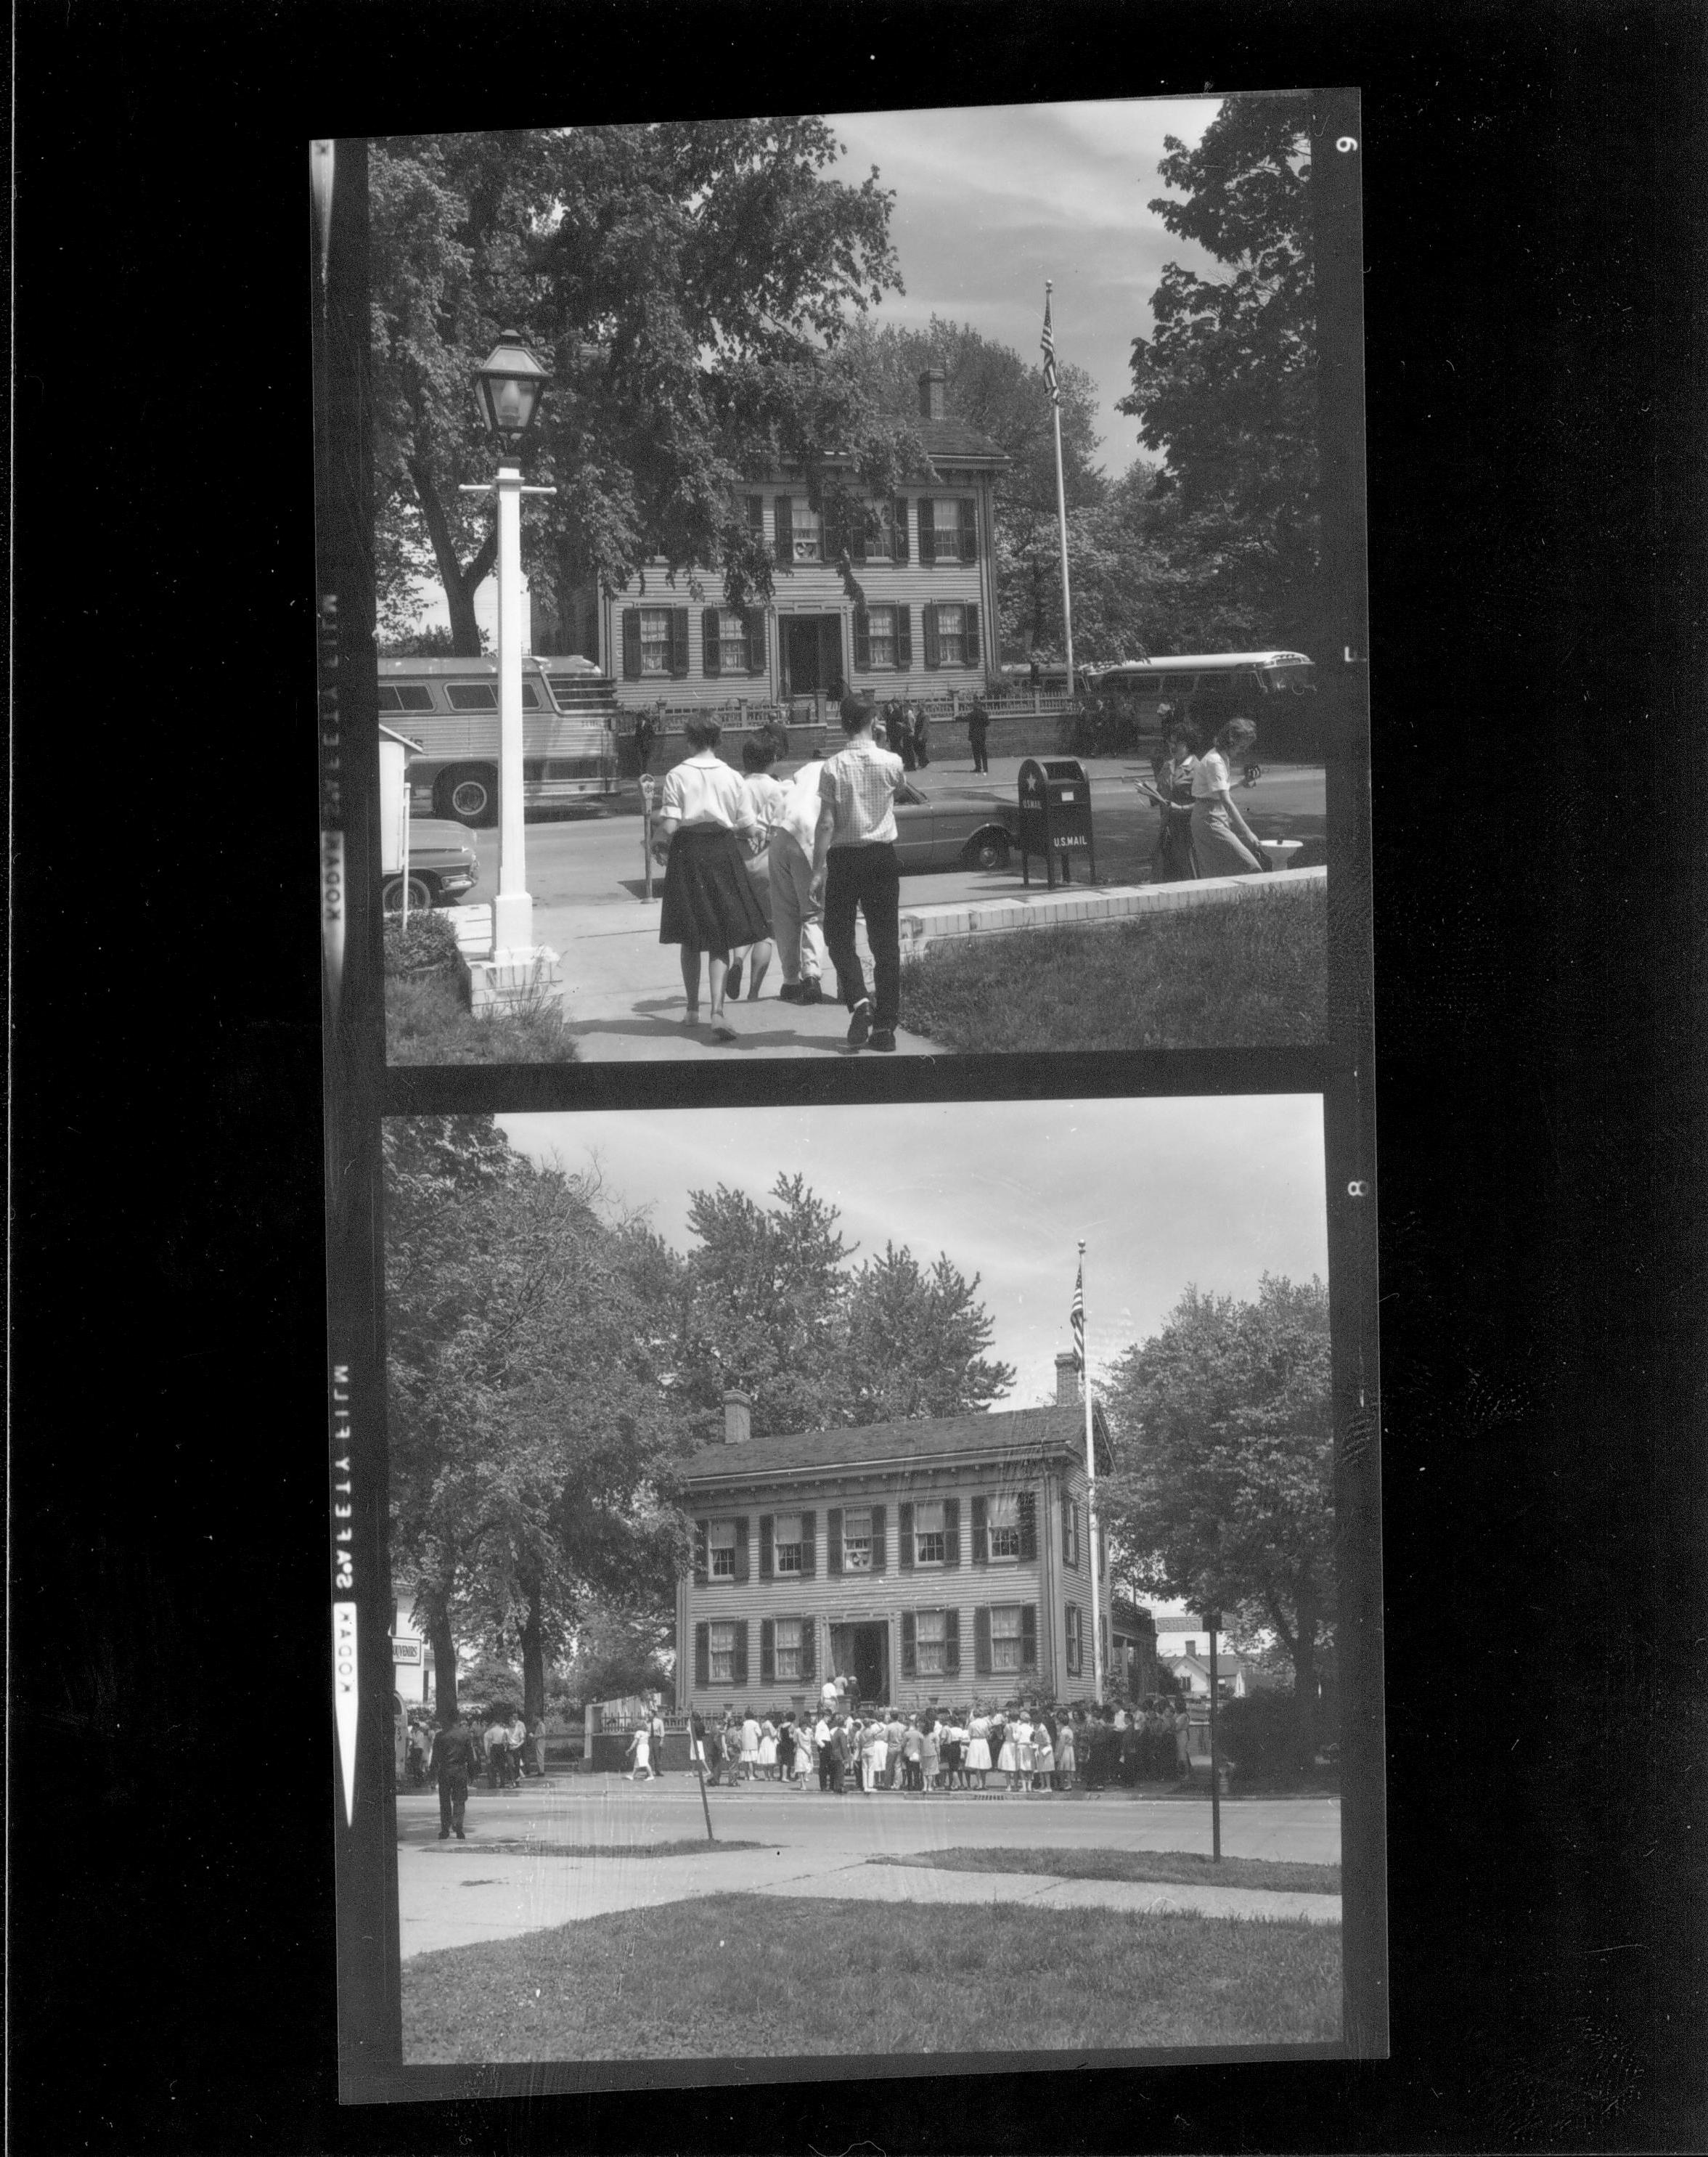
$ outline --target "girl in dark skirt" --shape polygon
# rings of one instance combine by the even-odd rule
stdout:
[[[685,722],[684,732],[692,754],[668,773],[663,785],[656,852],[666,861],[666,878],[661,916],[660,942],[680,945],[687,1026],[697,1025],[701,954],[707,954],[713,1037],[726,1042],[737,1037],[724,1019],[726,976],[730,949],[764,940],[768,930],[749,878],[743,840],[753,837],[756,822],[740,776],[714,753],[722,729],[716,717],[697,715]]]

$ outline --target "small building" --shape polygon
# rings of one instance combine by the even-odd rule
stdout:
[[[1129,1697],[1141,1697],[1157,1691],[1156,1632],[1150,1611],[1127,1598],[1117,1596],[1111,1598],[1109,1624],[1111,1653],[1109,1674],[1112,1685],[1124,1689]]]
[[[1275,1681],[1251,1659],[1222,1650],[1218,1643],[1217,1673],[1221,1698],[1245,1698],[1256,1691],[1275,1689]],[[1190,1698],[1208,1700],[1210,1687],[1210,1669],[1207,1655],[1207,1636],[1204,1636],[1202,1654],[1184,1653],[1167,1660],[1166,1665],[1182,1691]]]
[[[694,1454],[683,1470],[694,1541],[692,1569],[678,1583],[678,1707],[712,1713],[748,1705],[806,1707],[830,1676],[844,1676],[860,1701],[912,1711],[933,1704],[1004,1703],[1027,1684],[1063,1702],[1092,1700],[1094,1690],[1083,1408],[1071,1353],[1057,1357],[1057,1403],[1047,1407],[753,1438],[749,1398],[735,1390],[725,1396],[725,1442]],[[1113,1465],[1107,1429],[1099,1409],[1093,1418],[1099,1475]]]
[[[993,482],[1009,460],[996,442],[944,412],[944,374],[934,367],[920,377],[918,430],[937,476],[907,485],[886,502],[852,503],[841,523],[810,502],[804,474],[780,470],[754,475],[741,490],[748,518],[775,564],[773,600],[763,607],[730,607],[719,571],[696,569],[699,596],[690,605],[668,581],[663,561],[637,572],[615,596],[589,588],[574,595],[550,633],[562,648],[586,653],[614,682],[620,707],[713,707],[732,719],[742,706],[812,698],[819,712],[836,682],[886,700],[980,690],[1000,677]],[[835,481],[838,461],[829,458],[825,468]]]

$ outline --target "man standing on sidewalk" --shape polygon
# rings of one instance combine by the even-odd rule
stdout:
[[[476,1762],[474,1735],[459,1715],[435,1736],[430,1763],[438,1785],[440,1824],[438,1839],[465,1839],[465,1815],[471,1777]]]
[[[918,802],[926,798],[907,785],[901,759],[877,745],[872,736],[874,705],[850,694],[842,700],[840,716],[847,745],[826,762],[820,780],[821,803],[814,851],[814,878],[824,878],[825,935],[851,1017],[846,1038],[850,1048],[893,1052],[899,1009],[899,876],[895,850],[898,830],[893,811],[896,801]],[[873,960],[876,1009],[869,997],[855,944],[856,912],[862,912]]]

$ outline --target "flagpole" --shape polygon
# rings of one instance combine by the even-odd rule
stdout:
[[[1052,395],[1058,516],[1061,574],[1067,668],[1067,688],[1070,699],[1075,693],[1074,668],[1065,509],[1065,496],[1061,439],[1059,390]],[[1047,324],[1049,318],[1052,281],[1047,280]]]
[[[1095,1705],[1103,1707],[1105,1681],[1099,1576],[1100,1543],[1096,1494],[1096,1465],[1088,1348],[1083,1352],[1083,1386],[1088,1487],[1088,1519]],[[1082,1330],[1083,1326],[1083,1277],[1085,1241],[1078,1243]]]

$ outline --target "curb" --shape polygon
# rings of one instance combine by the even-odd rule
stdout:
[[[1091,925],[1207,904],[1226,904],[1284,889],[1326,888],[1328,868],[1325,866],[1277,871],[1258,876],[1232,876],[1186,883],[1089,888],[1082,893],[1072,888],[987,903],[909,909],[900,918],[903,959],[918,958],[934,944],[968,941],[985,934],[1057,927]]]

